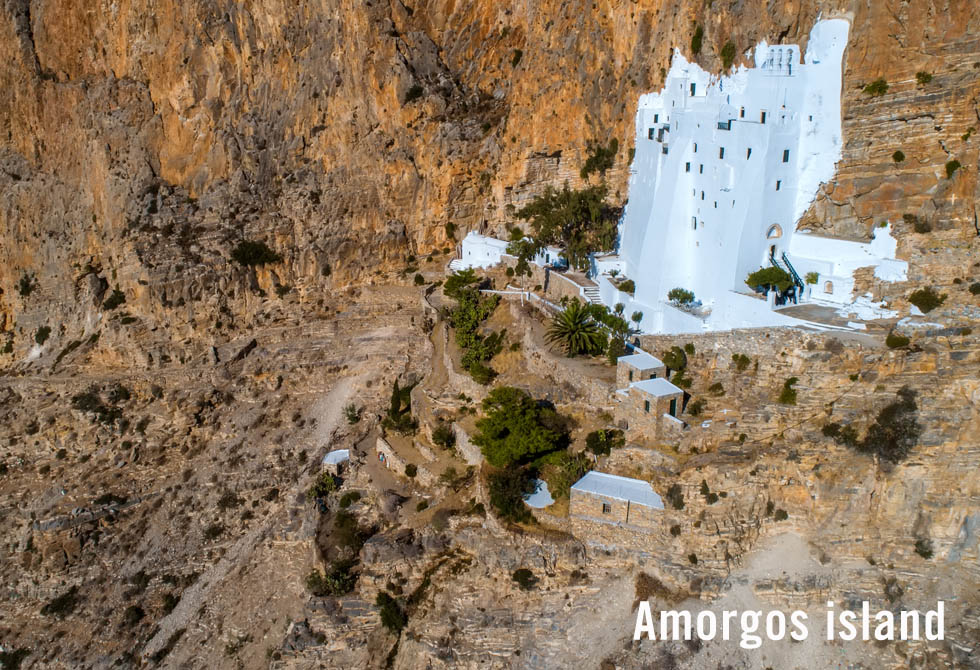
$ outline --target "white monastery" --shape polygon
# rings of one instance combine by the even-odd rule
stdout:
[[[863,319],[894,315],[871,302],[869,296],[854,296],[854,270],[872,265],[878,278],[888,281],[905,280],[907,263],[895,259],[896,244],[888,226],[875,229],[875,238],[867,244],[819,236],[795,229],[823,183],[833,180],[842,145],[840,108],[842,60],[850,25],[845,19],[820,20],[812,30],[803,62],[798,45],[758,45],[753,51],[755,68],[740,67],[730,75],[714,77],[675,51],[663,91],[641,96],[636,117],[635,157],[631,170],[628,202],[620,227],[618,250],[593,258],[591,270],[601,301],[609,307],[623,302],[626,313],[643,312],[642,331],[677,333],[805,323],[781,312],[800,301],[840,308],[841,315],[855,314]],[[459,267],[485,267],[500,261],[507,243],[471,233],[464,239]],[[783,268],[797,284],[787,294],[760,296],[744,283],[749,272],[772,265]],[[680,309],[666,298],[673,287],[693,291],[698,302],[695,309]],[[635,281],[633,295],[619,291],[615,283],[624,278]]]

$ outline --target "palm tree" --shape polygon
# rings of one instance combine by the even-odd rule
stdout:
[[[554,316],[547,333],[547,341],[560,344],[569,357],[582,353],[591,354],[600,352],[605,338],[598,325],[591,317],[588,310],[577,300],[568,303],[564,310]]]

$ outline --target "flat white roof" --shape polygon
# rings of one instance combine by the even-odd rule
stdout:
[[[338,464],[349,460],[349,449],[343,449],[341,450],[334,450],[325,455],[322,462],[324,464]]]
[[[595,471],[590,471],[570,488],[575,490],[639,504],[656,509],[664,509],[663,501],[659,495],[654,492],[649,482]]]
[[[630,386],[638,389],[651,395],[659,397],[683,393],[681,389],[663,378],[656,378],[632,383]]]
[[[645,352],[638,352],[636,353],[619,357],[618,361],[626,363],[641,370],[651,369],[665,366],[660,360]]]

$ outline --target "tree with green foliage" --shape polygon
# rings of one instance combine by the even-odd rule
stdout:
[[[477,276],[474,268],[468,268],[462,271],[458,271],[445,280],[443,287],[444,294],[448,297],[453,299],[457,299],[462,291],[468,287],[478,283],[480,280]]]
[[[491,473],[488,477],[488,488],[490,503],[496,513],[501,519],[514,522],[532,522],[533,517],[524,502],[524,497],[534,493],[536,485],[533,473],[528,467],[513,465]]]
[[[560,190],[548,185],[543,193],[516,213],[519,218],[530,222],[535,243],[542,246],[553,245],[561,246],[570,264],[577,268],[586,267],[590,253],[612,249],[617,239],[617,226],[620,210],[606,202],[608,191],[604,184],[590,186],[580,190],[573,190],[567,184]]]
[[[479,281],[472,269],[456,273],[446,280],[444,291],[447,296],[456,300],[457,304],[449,313],[449,321],[454,330],[456,343],[463,352],[461,364],[479,384],[489,384],[497,374],[485,363],[501,351],[506,332],[493,332],[485,336],[479,332],[480,326],[492,313],[499,303],[499,295],[482,295],[477,287]]]
[[[793,279],[790,274],[778,267],[773,266],[760,269],[749,274],[744,283],[754,290],[771,290],[784,291],[794,284]]]
[[[593,460],[583,453],[571,453],[567,449],[548,453],[536,461],[535,466],[539,468],[539,476],[547,482],[550,493],[554,499],[569,497],[571,486],[592,469]]]
[[[669,350],[664,352],[661,358],[666,367],[673,371],[683,371],[687,365],[687,356],[684,350],[680,347],[675,345]]]
[[[667,295],[668,300],[677,304],[686,305],[693,303],[695,299],[695,294],[691,291],[678,287],[670,290]]]
[[[880,78],[866,85],[863,89],[865,93],[872,97],[879,97],[887,93],[889,86],[885,79]]]
[[[505,467],[514,463],[527,463],[547,453],[567,447],[568,441],[567,421],[551,407],[541,404],[524,391],[513,387],[502,386],[493,389],[482,403],[485,416],[476,422],[477,432],[471,441],[478,446],[489,463],[496,467]]]
[[[605,340],[598,324],[583,304],[575,300],[566,305],[565,309],[555,315],[547,332],[546,338],[548,342],[560,345],[569,357],[573,357],[579,354],[586,354],[590,355],[601,353]]]
[[[606,146],[600,142],[596,141],[589,142],[588,149],[588,156],[580,172],[581,179],[585,179],[594,173],[599,173],[602,177],[614,165],[615,157],[618,151],[619,146],[618,139],[612,138]]]

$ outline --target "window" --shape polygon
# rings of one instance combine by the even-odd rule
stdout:
[[[696,231],[697,225],[697,219],[696,217],[692,217],[692,229],[695,229]]]
[[[781,180],[777,180],[775,190],[778,191],[781,189]]]
[[[718,205],[717,201],[714,201],[714,208],[717,209],[718,207]]]
[[[653,140],[654,138],[655,130],[657,129],[653,128],[649,128],[648,133],[648,140]]]
[[[691,164],[690,162],[686,162],[685,167],[685,172],[688,172],[688,174],[691,170]]]
[[[650,401],[645,399],[644,404],[644,411],[648,413],[650,410]]]
[[[720,147],[719,152],[719,159],[724,159],[725,150],[724,147]]]
[[[789,149],[785,149],[783,153],[782,162],[784,163],[788,163],[789,161],[790,151]]]
[[[830,281],[826,281],[824,285],[824,293],[829,294],[833,294],[833,283]]]
[[[690,95],[694,97],[696,89],[696,84],[691,82],[690,87]]]
[[[703,191],[701,191],[701,200],[703,201],[705,198],[705,192]]]
[[[607,515],[611,513],[612,509],[610,504],[608,503],[602,503],[602,514],[606,514]]]
[[[654,123],[658,123],[659,121],[659,114],[655,114],[654,117]]]
[[[771,225],[766,234],[766,239],[776,239],[781,238],[782,233],[780,224]]]
[[[766,122],[766,110],[765,112],[764,110],[760,112],[760,123],[765,124]]]
[[[747,148],[746,154],[746,158],[747,160],[750,159],[752,151],[752,149],[751,148]]]
[[[744,118],[745,116],[745,110],[744,106],[740,108],[740,112],[739,116],[740,118]]]
[[[676,402],[677,404],[676,398],[672,398],[670,401],[669,410],[669,414],[672,416],[676,416]]]
[[[693,146],[693,152],[696,153],[697,153],[697,143],[694,143]]]
[[[629,373],[628,378],[629,376],[629,381],[632,382],[634,378],[634,374],[633,370],[630,370]]]
[[[703,164],[700,164],[699,169],[699,173],[702,174],[703,174],[704,166]]]

